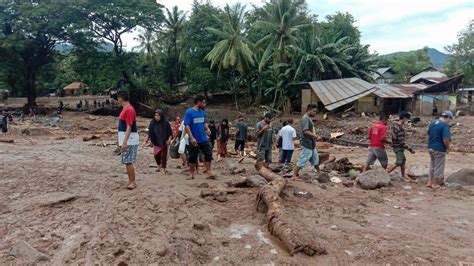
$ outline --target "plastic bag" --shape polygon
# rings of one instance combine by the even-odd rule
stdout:
[[[180,157],[179,150],[179,146],[180,142],[178,140],[174,140],[171,144],[169,148],[169,153],[170,157],[174,159],[178,159]]]
[[[184,135],[186,136],[182,138],[179,143],[179,148],[178,150],[179,154],[184,154],[185,152],[186,145],[186,141],[187,135]]]

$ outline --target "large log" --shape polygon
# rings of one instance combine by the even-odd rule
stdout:
[[[288,218],[291,217],[285,213],[284,208],[280,194],[285,187],[287,183],[286,179],[277,175],[261,165],[257,163],[256,167],[260,174],[266,179],[271,182],[263,187],[260,191],[257,197],[257,206],[258,210],[265,210],[261,207],[266,205],[266,218],[269,232],[278,239],[280,240],[284,247],[288,250],[291,255],[301,252],[309,256],[324,254],[328,252],[322,247],[314,242],[315,237],[311,237],[305,232],[295,231],[292,226],[292,224],[298,221],[292,221]]]

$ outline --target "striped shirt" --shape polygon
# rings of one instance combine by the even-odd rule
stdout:
[[[403,126],[398,123],[394,123],[392,127],[392,139],[393,147],[396,147],[408,149],[408,147],[405,142],[406,134],[404,129]]]

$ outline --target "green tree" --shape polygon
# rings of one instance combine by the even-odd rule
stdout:
[[[167,42],[167,59],[165,60],[168,71],[167,79],[170,85],[176,84],[181,82],[183,78],[183,68],[184,64],[185,54],[181,46],[183,34],[184,34],[185,26],[186,12],[179,10],[177,6],[174,6],[172,11],[166,9],[166,16],[164,20],[164,30],[163,34]]]
[[[458,43],[446,47],[446,49],[450,54],[446,67],[448,75],[453,75],[464,74],[463,83],[469,85],[474,85],[474,20],[471,20],[465,29],[461,31],[458,35]]]
[[[427,54],[426,49],[419,50],[406,53],[400,55],[386,56],[382,56],[380,59],[379,66],[384,67],[388,66],[392,67],[395,73],[394,83],[406,83],[409,81],[410,77],[417,74],[427,67],[431,66],[431,62]]]
[[[68,33],[72,25],[78,18],[72,10],[71,5],[58,1],[47,3],[43,1],[2,1],[0,4],[0,20],[2,24],[2,32],[0,35],[0,60],[10,68],[4,70],[2,75],[13,90],[15,95],[25,95],[28,99],[28,105],[35,105],[35,101],[37,94],[37,79],[42,69],[54,62],[55,48],[57,45],[68,40]],[[22,79],[13,83],[12,77]],[[22,74],[11,74],[11,70]]]
[[[233,79],[231,82],[231,87],[233,92],[235,105],[238,109],[237,93],[238,79],[236,78],[235,71],[238,71],[241,76],[245,75],[249,68],[255,64],[253,54],[245,37],[242,28],[244,22],[245,8],[238,3],[231,7],[228,4],[224,9],[224,19],[216,18],[220,23],[217,25],[222,25],[221,29],[212,28],[212,27],[206,29],[221,38],[221,40],[215,44],[212,50],[206,55],[205,60],[211,63],[211,68],[216,66],[219,72],[222,70],[230,69]]]

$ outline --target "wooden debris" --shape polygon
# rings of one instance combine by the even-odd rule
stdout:
[[[260,210],[266,210],[266,218],[268,226],[268,229],[272,235],[279,239],[285,248],[287,248],[291,255],[301,252],[309,256],[328,253],[325,249],[314,242],[315,237],[310,236],[307,232],[301,232],[293,230],[292,225],[295,221],[292,221],[284,212],[284,208],[280,194],[287,184],[287,180],[275,174],[266,168],[261,164],[257,163],[256,167],[260,174],[266,179],[272,182],[262,187],[257,198],[257,208]]]
[[[9,144],[14,143],[14,140],[12,139],[0,139],[0,142],[5,143],[11,143]]]
[[[332,143],[324,142],[318,142],[317,141],[316,146],[318,150],[324,149],[328,149],[333,147],[333,144]]]

